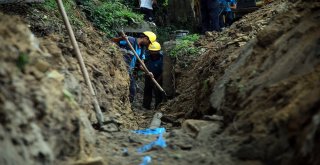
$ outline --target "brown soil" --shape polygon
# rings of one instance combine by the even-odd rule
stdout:
[[[93,148],[96,142],[95,130],[91,127],[97,123],[88,89],[85,84],[68,36],[60,18],[50,13],[46,13],[44,18],[41,14],[45,11],[26,5],[1,6],[2,10],[8,14],[17,16],[8,16],[1,13],[1,66],[1,108],[3,116],[1,120],[1,134],[2,138],[1,147],[12,149],[1,152],[0,164],[47,164],[65,164],[78,160],[85,162],[98,155]],[[138,124],[134,120],[128,97],[129,79],[124,62],[116,46],[108,41],[103,40],[102,34],[98,32],[86,21],[87,26],[83,28],[75,27],[75,33],[82,53],[106,121],[105,126],[109,127],[115,126],[116,130],[123,129],[137,129]],[[23,70],[19,70],[17,62],[20,54],[27,57],[29,62]],[[32,34],[27,26],[31,27]],[[22,159],[12,159],[17,157]],[[2,136],[7,134],[11,136]]]
[[[248,163],[277,164],[319,164],[316,147],[319,143],[318,125],[319,101],[319,45],[319,3],[311,1],[306,2],[298,1],[294,2],[282,1],[276,1],[260,10],[248,15],[243,19],[237,22],[229,29],[221,33],[209,33],[199,44],[209,48],[207,52],[199,58],[189,70],[183,73],[178,82],[178,89],[181,94],[162,108],[169,121],[183,121],[187,118],[205,119],[214,114],[223,116],[225,130],[212,141],[207,141],[203,147],[218,153],[223,150],[234,158],[242,160]],[[224,144],[221,148],[214,148],[217,143]],[[220,162],[220,164],[229,164],[229,162]],[[246,42],[243,46],[241,42]],[[312,133],[307,131],[314,130]]]
[[[0,80],[1,84],[0,89],[0,95],[1,123],[0,128],[1,140],[1,153],[0,164],[59,164],[68,162],[70,158],[84,159],[89,156],[95,154],[92,149],[94,140],[90,135],[94,132],[87,117],[84,116],[84,113],[71,97],[67,97],[60,78],[49,75],[54,72],[53,67],[46,61],[52,57],[46,55],[39,47],[39,42],[26,26],[22,24],[16,17],[11,17],[1,14],[0,19],[1,24],[0,29],[1,41],[0,52]]]

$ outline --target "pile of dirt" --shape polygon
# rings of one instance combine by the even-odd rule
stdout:
[[[73,26],[77,40],[91,79],[92,83],[97,94],[100,106],[106,119],[106,123],[112,123],[111,125],[117,129],[128,128],[137,128],[137,122],[125,122],[132,121],[134,117],[128,97],[129,87],[129,77],[121,54],[115,45],[109,41],[104,39],[104,34],[94,29],[90,22],[86,20],[84,15],[75,5],[75,11],[84,25],[80,26]],[[54,58],[50,59],[49,63],[54,64],[53,68],[57,70],[65,76],[64,84],[65,88],[71,92],[82,109],[86,110],[91,123],[97,123],[92,104],[89,91],[85,83],[68,35],[64,26],[62,19],[57,11],[53,12],[48,12],[40,6],[35,6],[24,4],[18,5],[7,5],[0,8],[1,10],[10,15],[17,15],[23,18],[23,20],[40,41],[40,48],[47,54],[51,54]]]
[[[187,118],[194,118],[212,120],[214,114],[224,118],[223,124],[223,131],[212,133],[213,128],[204,123],[197,135],[206,134],[208,138],[198,146],[193,147],[190,153],[201,150],[214,159],[201,158],[205,163],[232,164],[242,163],[247,164],[319,164],[319,137],[320,93],[319,82],[320,60],[319,56],[320,34],[319,28],[320,8],[319,2],[313,1],[278,1],[274,2],[262,9],[248,15],[243,19],[237,22],[230,28],[221,33],[208,33],[206,38],[200,41],[199,45],[205,45],[208,49],[207,53],[200,57],[189,71],[182,76],[178,82],[178,87],[181,94],[161,109],[166,114],[164,118],[166,122],[176,123],[177,120],[181,122]],[[191,124],[193,129],[195,124]]]
[[[225,69],[237,59],[241,51],[245,49],[245,45],[254,38],[256,38],[257,33],[266,27],[270,22],[274,20],[274,17],[289,10],[294,5],[286,1],[282,1],[278,0],[254,12],[247,15],[222,32],[207,32],[206,36],[202,36],[195,44],[197,46],[205,49],[204,53],[197,58],[190,67],[180,70],[178,75],[176,75],[176,89],[179,96],[170,101],[163,109],[168,114],[167,117],[176,120],[177,118],[182,121],[185,118],[198,118],[205,114],[213,114],[210,102],[210,97],[209,96],[217,79],[225,73]],[[202,112],[200,113],[194,113],[196,112]]]
[[[92,136],[94,132],[87,117],[69,94],[67,90],[63,88],[62,77],[47,61],[53,57],[48,54],[46,54],[40,49],[39,42],[26,26],[22,24],[18,18],[0,14],[0,51],[0,92],[0,106],[1,112],[0,123],[0,139],[1,151],[0,164],[59,164],[73,161],[79,159],[85,159],[96,154],[93,149],[93,144],[96,140]]]
[[[0,67],[1,87],[0,99],[1,119],[1,148],[9,148],[1,152],[0,164],[69,164],[78,160],[84,164],[91,162],[104,162],[100,158],[91,160],[91,158],[101,155],[95,151],[99,146],[98,132],[91,127],[97,123],[90,95],[82,75],[69,38],[58,13],[47,13],[41,8],[27,4],[1,5],[0,10],[7,14],[1,14],[1,27],[0,32],[1,46],[1,63]],[[113,43],[103,39],[103,34],[95,30],[84,18],[85,27],[75,27],[75,34],[91,79],[98,97],[99,103],[105,117],[104,130],[108,132],[119,131],[123,129],[136,129],[137,125],[129,101],[129,78],[126,67],[121,54]]]

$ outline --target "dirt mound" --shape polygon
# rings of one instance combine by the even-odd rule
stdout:
[[[18,17],[1,14],[0,40],[2,44],[0,47],[1,51],[0,79],[1,85],[0,89],[1,129],[1,148],[11,148],[1,152],[0,164],[69,164],[80,159],[80,164],[88,162],[103,162],[101,158],[93,159],[89,158],[97,156],[95,144],[99,143],[96,138],[97,135],[92,126],[97,123],[89,93],[84,81],[72,47],[61,20],[55,13],[47,13],[36,7],[23,4],[10,6],[1,6],[2,10],[11,15],[18,15]],[[115,45],[103,39],[103,35],[93,29],[87,21],[83,20],[89,26],[83,27],[75,27],[75,34],[96,92],[106,121],[106,127],[110,131],[118,131],[122,129],[132,129],[137,128],[128,98],[129,86],[129,78],[122,56]],[[20,22],[24,21],[25,25]]]
[[[134,120],[128,97],[129,87],[129,77],[121,54],[118,50],[116,46],[109,41],[104,39],[104,34],[95,30],[76,6],[73,7],[79,22],[80,19],[83,25],[73,26],[76,38],[78,42],[93,85],[98,97],[100,106],[106,119],[106,123],[112,123],[116,125],[117,129],[128,128],[137,128],[137,122],[125,122]],[[28,25],[31,30],[40,40],[40,47],[46,54],[50,54],[54,57],[48,61],[51,64],[56,64],[52,67],[60,72],[65,77],[64,82],[64,87],[72,93],[76,101],[87,113],[91,123],[97,123],[91,101],[90,94],[84,80],[69,38],[63,23],[62,19],[57,11],[46,12],[41,6],[32,6],[21,4],[19,5],[12,5],[0,6],[1,10],[10,15],[17,15],[23,19]]]
[[[11,17],[1,14],[0,19],[1,24],[0,31],[0,59],[0,102],[1,116],[0,135],[1,153],[0,164],[55,164],[81,158],[85,159],[86,156],[93,155],[92,144],[95,140],[92,138],[93,130],[88,119],[83,116],[83,112],[70,96],[64,88],[60,78],[64,76],[57,74],[46,60],[52,58],[40,50],[39,42],[26,26],[21,23],[16,17]]]
[[[248,14],[238,21],[236,22],[229,28],[220,33],[213,32],[209,32],[204,36],[195,44],[199,47],[206,49],[205,53],[198,58],[191,67],[187,68],[176,80],[176,85],[178,92],[180,95],[173,100],[163,109],[170,114],[169,118],[178,118],[183,119],[184,117],[191,118],[198,118],[205,114],[211,114],[215,113],[210,104],[210,97],[208,97],[211,93],[216,81],[222,76],[223,76],[227,67],[239,57],[240,52],[246,49],[245,46],[249,41],[256,37],[257,33],[263,29],[278,15],[287,11],[294,5],[286,1],[281,1],[279,0],[267,5],[253,13]]]
[[[288,12],[280,15],[268,26],[258,34],[257,38],[247,45],[246,50],[241,52],[238,60],[227,68],[225,75],[217,81],[210,97],[210,102],[212,107],[216,112],[225,116],[226,123],[231,123],[228,131],[231,135],[235,134],[240,135],[246,134],[249,140],[235,152],[235,155],[242,159],[257,159],[274,164],[320,164],[316,149],[319,144],[319,124],[320,90],[319,86],[320,56],[319,50],[320,32],[319,27],[320,3],[305,3],[298,3],[296,7]],[[290,159],[285,156],[276,157],[283,152],[291,153],[287,155]],[[252,154],[251,150],[253,146],[259,153]]]
[[[319,164],[319,124],[320,90],[319,86],[320,74],[319,42],[320,38],[319,24],[320,4],[314,1],[275,1],[275,2],[235,23],[231,28],[219,34],[211,32],[199,45],[208,45],[208,52],[198,59],[191,70],[183,75],[178,84],[181,94],[162,109],[166,113],[165,121],[174,123],[178,118],[181,122],[185,118],[197,118],[208,119],[212,114],[224,116],[224,130],[219,135],[215,134],[210,135],[211,140],[207,140],[200,147],[215,158],[219,155],[228,155],[225,160],[218,162],[216,158],[213,162],[224,164],[240,161],[249,164]],[[210,132],[211,128],[207,128],[202,132]]]

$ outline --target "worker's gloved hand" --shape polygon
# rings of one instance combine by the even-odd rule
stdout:
[[[154,78],[154,76],[152,72],[150,72],[147,74],[151,77],[149,78]]]
[[[117,38],[112,38],[111,41],[114,42],[118,42],[120,40]]]
[[[142,65],[139,65],[139,69],[143,71],[144,69]]]

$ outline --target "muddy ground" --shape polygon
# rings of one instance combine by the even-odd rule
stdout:
[[[1,149],[0,164],[139,164],[144,156],[151,156],[153,164],[220,164],[224,165],[241,164],[247,165],[292,164],[320,164],[319,154],[320,92],[320,3],[315,1],[278,0],[243,18],[221,33],[209,32],[195,44],[205,49],[205,53],[198,57],[191,66],[182,70],[177,77],[177,97],[163,104],[159,111],[163,112],[162,124],[168,131],[163,135],[167,145],[166,148],[156,148],[145,153],[137,153],[138,148],[157,139],[155,135],[148,136],[135,134],[130,130],[147,128],[155,111],[143,111],[140,104],[141,92],[132,108],[128,99],[128,77],[122,57],[116,46],[103,38],[103,34],[97,31],[83,17],[86,27],[75,27],[76,36],[98,95],[100,105],[107,120],[104,131],[94,129],[96,121],[90,99],[89,93],[85,85],[68,37],[58,16],[27,5],[18,6],[1,6],[2,13],[0,20],[1,59],[0,64],[0,100],[1,116],[0,139]]]

